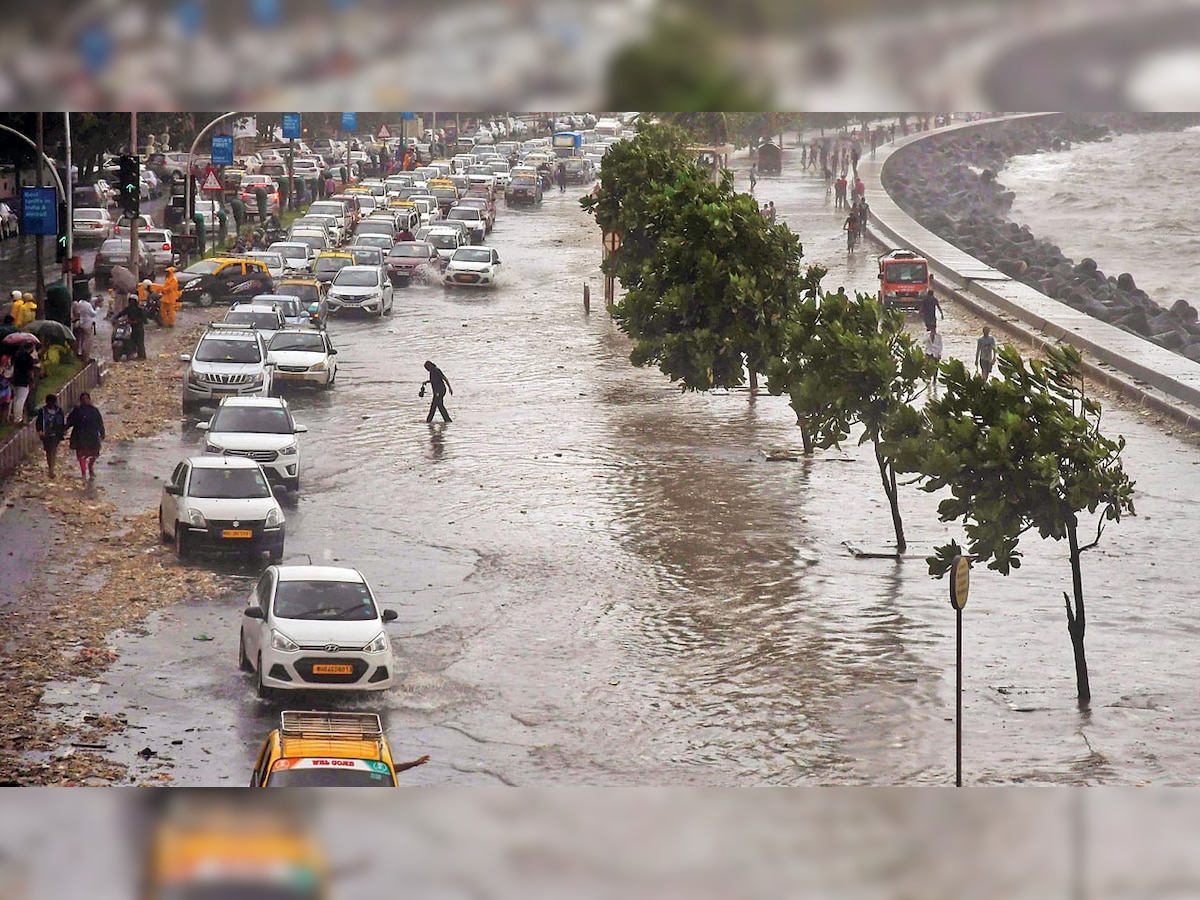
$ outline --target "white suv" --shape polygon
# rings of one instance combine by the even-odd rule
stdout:
[[[270,396],[272,388],[272,371],[267,359],[265,344],[258,331],[243,326],[214,323],[204,332],[192,355],[181,354],[179,359],[189,363],[183,377],[182,406],[185,414],[206,403],[213,406],[228,396]]]
[[[265,699],[279,690],[385,691],[392,684],[394,664],[391,645],[383,626],[397,618],[395,610],[381,611],[363,574],[352,568],[298,565],[268,567],[250,596],[240,626],[239,665],[243,671],[256,673],[258,692]]]
[[[222,400],[211,421],[199,423],[197,428],[207,433],[205,454],[246,457],[260,463],[271,482],[283,485],[292,491],[299,491],[301,456],[297,436],[307,431],[307,426],[296,424],[292,417],[286,399],[267,397],[230,397]]]

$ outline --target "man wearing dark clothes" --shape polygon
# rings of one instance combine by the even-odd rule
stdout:
[[[939,314],[944,318],[944,313],[932,289],[931,288],[921,300],[921,312],[927,331],[932,331],[936,326],[936,321]]]
[[[443,372],[431,361],[425,361],[424,368],[429,372],[429,377],[421,386],[420,395],[424,395],[425,385],[430,385],[432,393],[431,405],[427,418],[427,422],[432,422],[435,411],[440,413],[445,422],[452,422],[444,406],[443,399],[448,391],[453,396],[452,387]]]

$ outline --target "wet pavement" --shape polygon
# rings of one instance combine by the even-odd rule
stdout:
[[[601,297],[598,231],[570,194],[553,192],[540,210],[501,210],[490,243],[500,251],[505,281],[493,294],[448,294],[426,286],[399,291],[391,318],[332,322],[340,372],[334,391],[293,395],[295,418],[305,424],[303,493],[288,514],[287,554],[359,567],[399,620],[389,628],[397,654],[397,685],[381,695],[347,699],[292,697],[285,706],[327,705],[381,711],[398,758],[430,753],[433,761],[404,776],[413,784],[947,784],[954,779],[953,617],[945,583],[929,579],[923,556],[956,532],[936,523],[936,499],[908,487],[900,494],[911,551],[903,560],[854,558],[845,545],[887,550],[892,526],[871,457],[852,444],[811,460],[768,462],[764,451],[800,448],[793,416],[783,399],[740,391],[682,394],[656,371],[631,367],[628,343],[597,303],[584,315],[582,285]],[[1094,709],[1079,714],[1061,595],[1070,582],[1065,546],[1026,538],[1023,568],[1008,578],[977,570],[965,619],[964,769],[967,782],[1196,783],[1200,778],[1193,733],[1200,720],[1191,569],[1199,449],[1135,410],[1111,407],[1104,428],[1127,436],[1126,466],[1138,483],[1138,518],[1113,526],[1084,562]],[[240,611],[257,571],[208,560],[228,574],[229,595],[166,609],[115,642],[121,656],[101,682],[52,685],[47,697],[64,717],[122,710],[132,726],[109,745],[138,781],[163,772],[180,785],[240,785],[282,705],[261,703],[235,663]],[[828,266],[827,289],[875,290],[874,250],[846,256],[840,221],[817,176],[800,174],[789,150],[782,178],[760,177],[757,193],[800,232],[807,260]],[[154,439],[112,448],[110,480],[149,509],[176,460],[202,447],[192,419]],[[427,425],[419,390],[425,358],[442,366],[456,391],[447,404],[454,423]],[[946,304],[946,352],[970,357],[979,323]],[[159,754],[145,761],[133,755],[145,746]]]

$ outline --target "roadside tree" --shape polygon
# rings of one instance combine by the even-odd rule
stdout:
[[[916,433],[897,436],[894,450],[899,470],[924,476],[923,489],[932,493],[948,487],[951,496],[939,503],[938,516],[943,523],[962,519],[970,556],[1004,575],[1022,564],[1017,546],[1022,535],[1034,529],[1044,538],[1068,541],[1073,593],[1063,592],[1068,630],[1073,648],[1079,704],[1086,707],[1091,697],[1084,643],[1086,619],[1081,567],[1082,553],[1097,545],[1108,523],[1134,513],[1134,482],[1124,473],[1121,456],[1126,440],[1106,438],[1100,431],[1101,405],[1084,394],[1078,351],[1068,346],[1050,349],[1045,360],[1024,361],[1013,347],[1005,346],[998,353],[999,380],[974,377],[959,359],[942,364],[944,391],[924,407],[924,427]],[[945,576],[961,549],[953,540],[928,559],[931,575]],[[1094,516],[1095,538],[1081,546],[1079,532],[1090,534]]]

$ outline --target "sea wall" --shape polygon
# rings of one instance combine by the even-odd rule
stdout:
[[[1200,315],[1193,305],[1181,299],[1168,308],[1161,307],[1137,287],[1133,273],[1106,274],[1092,257],[1073,261],[1054,244],[1035,237],[1028,227],[1008,220],[1014,197],[996,178],[1010,157],[1041,151],[1066,150],[1078,142],[1109,140],[1113,134],[1135,131],[1169,131],[1200,124],[1200,114],[1125,114],[1062,114],[1026,119],[997,119],[978,126],[929,137],[898,149],[885,163],[880,176],[884,189],[907,214],[936,235],[1007,275],[1079,311],[1143,337],[1200,363]]]

